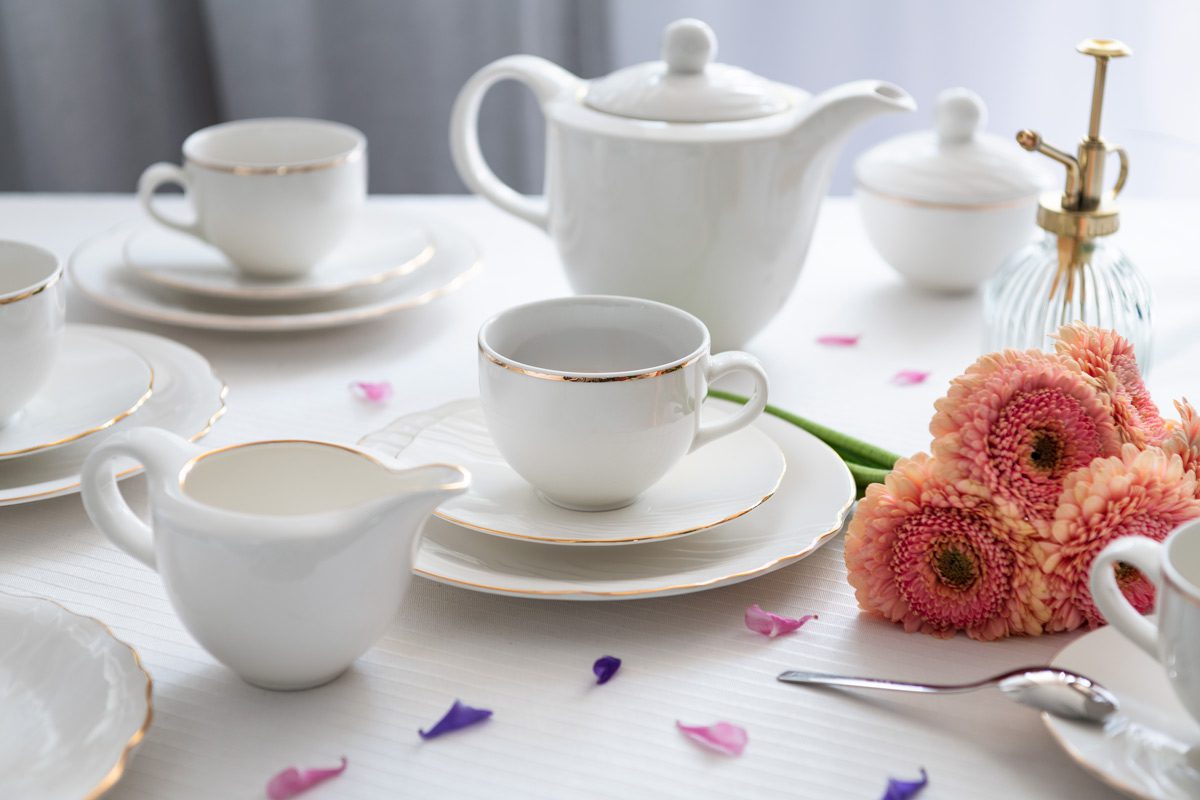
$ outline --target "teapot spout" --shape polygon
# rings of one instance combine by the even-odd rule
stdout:
[[[861,80],[840,85],[812,98],[807,105],[807,113],[803,114],[797,122],[794,132],[801,134],[811,141],[829,143],[840,142],[857,125],[874,116],[885,113],[916,110],[916,104],[910,95],[898,86],[887,82],[875,80]]]

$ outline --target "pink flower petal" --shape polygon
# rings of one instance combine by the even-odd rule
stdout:
[[[757,603],[746,609],[744,619],[746,627],[755,632],[771,638],[786,634],[792,633],[811,620],[819,618],[814,614],[806,615],[800,618],[789,618],[762,610]]]
[[[930,373],[926,371],[912,370],[903,370],[898,372],[892,377],[891,382],[896,385],[901,386],[909,386],[922,383],[929,377]]]
[[[323,782],[340,775],[347,767],[347,759],[342,756],[340,766],[333,768],[312,769],[301,771],[291,766],[276,775],[267,783],[267,794],[270,800],[287,800],[300,794]]]
[[[362,400],[373,403],[384,403],[393,396],[393,388],[391,383],[387,381],[374,382],[358,381],[350,384],[350,390],[357,397]]]
[[[826,334],[817,337],[816,342],[821,345],[840,347],[847,347],[857,345],[860,339],[860,335],[850,335]]]
[[[748,736],[745,729],[731,723],[721,721],[709,726],[688,726],[677,720],[676,725],[679,731],[693,741],[711,750],[731,756],[740,756],[746,747],[748,740]]]

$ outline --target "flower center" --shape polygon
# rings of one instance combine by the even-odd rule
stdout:
[[[940,552],[935,559],[935,563],[938,576],[942,582],[956,589],[964,589],[970,586],[977,578],[974,554],[966,552],[958,547],[951,545]]]
[[[1061,441],[1049,431],[1042,430],[1034,432],[1030,456],[1030,462],[1037,470],[1048,474],[1053,473],[1062,459],[1064,451]]]
[[[1119,584],[1123,585],[1139,579],[1141,576],[1140,572],[1132,565],[1125,562],[1117,562],[1115,566],[1116,579]]]

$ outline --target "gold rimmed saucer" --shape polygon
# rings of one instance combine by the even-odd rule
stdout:
[[[62,347],[47,384],[34,400],[11,422],[0,429],[0,461],[40,453],[74,442],[111,427],[137,412],[153,394],[155,378],[154,369],[148,361],[130,347],[108,339],[69,328],[63,335]]]

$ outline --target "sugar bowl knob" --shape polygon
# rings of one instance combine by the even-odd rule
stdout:
[[[703,72],[708,64],[716,57],[717,43],[715,34],[709,25],[697,19],[685,18],[672,23],[665,29],[662,50],[662,59],[667,64],[669,72],[675,74],[698,74]]]

